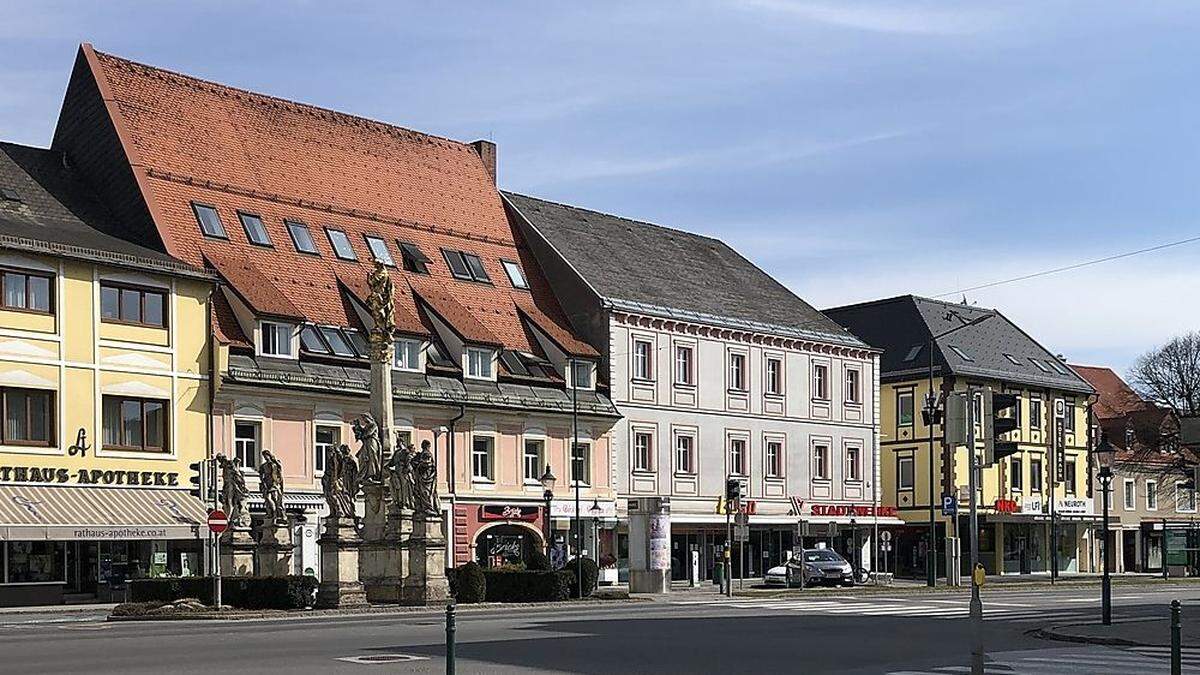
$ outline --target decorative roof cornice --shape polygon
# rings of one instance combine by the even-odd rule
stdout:
[[[216,277],[206,271],[182,262],[174,263],[168,261],[122,253],[9,235],[0,234],[0,247],[32,253],[37,253],[138,270],[156,272],[212,282],[216,281]]]

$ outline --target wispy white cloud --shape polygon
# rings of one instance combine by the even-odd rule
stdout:
[[[999,17],[995,12],[978,8],[948,8],[941,4],[925,4],[909,2],[870,3],[854,2],[813,2],[805,0],[738,0],[737,5],[745,9],[793,17],[818,23],[871,32],[930,35],[967,35],[984,31],[995,25]]]

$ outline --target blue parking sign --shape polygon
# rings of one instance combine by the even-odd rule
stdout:
[[[957,500],[955,496],[951,495],[944,495],[942,498],[942,515],[947,516],[955,516],[957,513]]]

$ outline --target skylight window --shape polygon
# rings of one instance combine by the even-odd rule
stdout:
[[[501,263],[508,277],[514,288],[525,289],[529,288],[528,282],[519,263],[513,261],[501,259]]]
[[[968,355],[960,348],[950,344],[949,348],[964,361],[972,362],[975,360]]]
[[[326,228],[326,232],[336,256],[342,260],[355,261],[357,257],[345,232],[337,229]]]
[[[1047,360],[1047,362],[1055,372],[1059,373],[1057,374],[1067,375],[1068,373],[1064,367],[1056,360]]]
[[[1032,363],[1037,368],[1044,373],[1049,373],[1050,371],[1042,362],[1031,357],[1029,359]]]
[[[0,199],[7,201],[21,202],[23,201],[20,195],[16,190],[2,186],[0,189]]]
[[[443,254],[454,277],[465,280],[472,280],[486,283],[490,283],[490,278],[487,274],[479,257],[465,252],[443,249]]]
[[[428,274],[428,264],[430,260],[420,249],[417,245],[408,242],[398,241],[399,247],[401,252],[403,268],[408,271],[421,274]]]
[[[341,331],[334,327],[321,327],[320,331],[334,354],[339,356],[352,357],[357,356],[349,341]]]
[[[345,330],[344,333],[349,339],[351,344],[355,349],[359,355],[365,357],[369,354],[367,341],[361,332],[354,330]]]
[[[1021,362],[1013,355],[1008,353],[1004,353],[1003,356],[1010,362],[1014,365],[1020,366]]]
[[[238,216],[245,230],[248,240],[255,245],[266,246],[273,246],[260,216],[252,214],[239,212]]]
[[[290,220],[284,220],[296,250],[299,252],[311,254],[319,254],[313,239],[307,225],[302,222]]]
[[[385,241],[378,237],[366,235],[365,238],[373,258],[377,261],[387,266],[394,267],[395,263]]]
[[[315,327],[306,324],[300,331],[300,337],[302,348],[306,351],[319,354],[329,354],[330,350],[319,335]]]
[[[206,236],[227,239],[227,234],[220,219],[217,211],[214,207],[193,202],[192,206],[195,216],[202,231]]]
[[[910,362],[915,360],[924,348],[924,345],[917,344],[913,346],[906,355],[904,359],[905,362]]]

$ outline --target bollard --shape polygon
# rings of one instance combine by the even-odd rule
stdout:
[[[455,671],[455,634],[456,630],[455,619],[455,604],[452,602],[446,606],[446,675],[454,675]]]
[[[1179,600],[1172,600],[1171,605],[1171,671],[1172,675],[1181,675],[1181,604]]]

